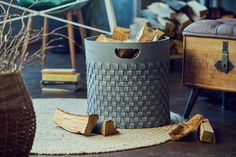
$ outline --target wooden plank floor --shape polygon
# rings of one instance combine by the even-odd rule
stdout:
[[[198,101],[191,115],[198,113],[200,113],[207,117],[210,121],[216,133],[216,144],[208,144],[199,142],[196,134],[191,135],[181,141],[175,142],[171,141],[167,143],[143,149],[138,149],[127,151],[121,152],[100,154],[86,155],[80,155],[87,157],[116,157],[120,156],[131,157],[139,157],[143,156],[148,157],[178,157],[176,156],[185,157],[195,157],[199,156],[204,157],[208,156],[215,157],[235,157],[236,155],[236,99],[230,99],[228,108],[224,110],[220,108],[220,101],[217,99],[209,99],[202,96]],[[77,68],[80,73],[81,71],[81,79],[82,89],[76,93],[64,94],[42,94],[40,87],[40,78],[41,80],[40,69],[43,68],[39,65],[29,65],[24,69],[23,74],[25,81],[25,83],[29,90],[30,94],[33,98],[56,98],[54,97],[63,98],[86,98],[86,92],[85,60],[85,56],[83,52],[77,54]],[[184,106],[187,100],[187,97],[189,93],[189,89],[181,85],[181,73],[172,73],[170,81],[170,102],[171,110],[183,114]],[[54,67],[63,68],[70,67],[69,59],[69,55],[60,53],[52,53],[48,55],[48,62],[47,67]],[[31,157],[56,157],[57,155],[52,156],[42,155],[31,155]],[[62,155],[62,157],[76,157],[79,155]]]

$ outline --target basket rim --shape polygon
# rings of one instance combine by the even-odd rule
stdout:
[[[98,43],[107,44],[122,44],[127,45],[134,44],[147,45],[151,43],[158,43],[162,42],[169,41],[170,37],[166,36],[164,36],[164,38],[160,40],[148,42],[97,42],[96,43],[100,44]],[[99,36],[100,35],[95,35],[97,36],[93,36],[85,38],[85,41],[91,42],[95,42],[95,41]],[[106,35],[107,37],[111,37],[110,35]]]

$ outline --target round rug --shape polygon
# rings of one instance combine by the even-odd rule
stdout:
[[[174,129],[177,125],[171,125],[157,128],[143,129],[119,129],[119,134],[111,136],[105,137],[101,135],[93,135],[88,137],[81,135],[71,133],[64,130],[56,125],[52,121],[52,117],[56,108],[60,108],[68,112],[81,115],[85,115],[87,107],[87,99],[33,99],[34,108],[36,113],[37,124],[36,135],[33,146],[31,152],[33,154],[43,154],[47,155],[60,154],[80,154],[101,153],[119,151],[141,148],[147,147],[163,143],[170,140],[169,132]],[[178,115],[172,113],[170,117],[176,121],[179,119]]]

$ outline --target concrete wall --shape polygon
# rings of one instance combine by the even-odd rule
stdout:
[[[236,13],[236,1],[234,0],[221,0],[221,5],[226,11],[230,11],[234,12],[235,15]]]
[[[84,8],[85,17],[89,18],[92,26],[109,31],[109,26],[108,22],[107,15],[105,8],[104,0],[91,0],[90,5]],[[133,4],[135,0],[113,0],[114,11],[115,13],[117,24],[118,26],[125,27],[129,27],[129,26],[133,21]],[[90,12],[90,14],[88,14],[88,9]],[[90,15],[88,16],[85,15]]]

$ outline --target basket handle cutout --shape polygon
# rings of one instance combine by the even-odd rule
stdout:
[[[115,51],[116,56],[120,58],[127,59],[134,59],[138,57],[140,53],[140,50],[138,49],[124,49],[116,48]]]

